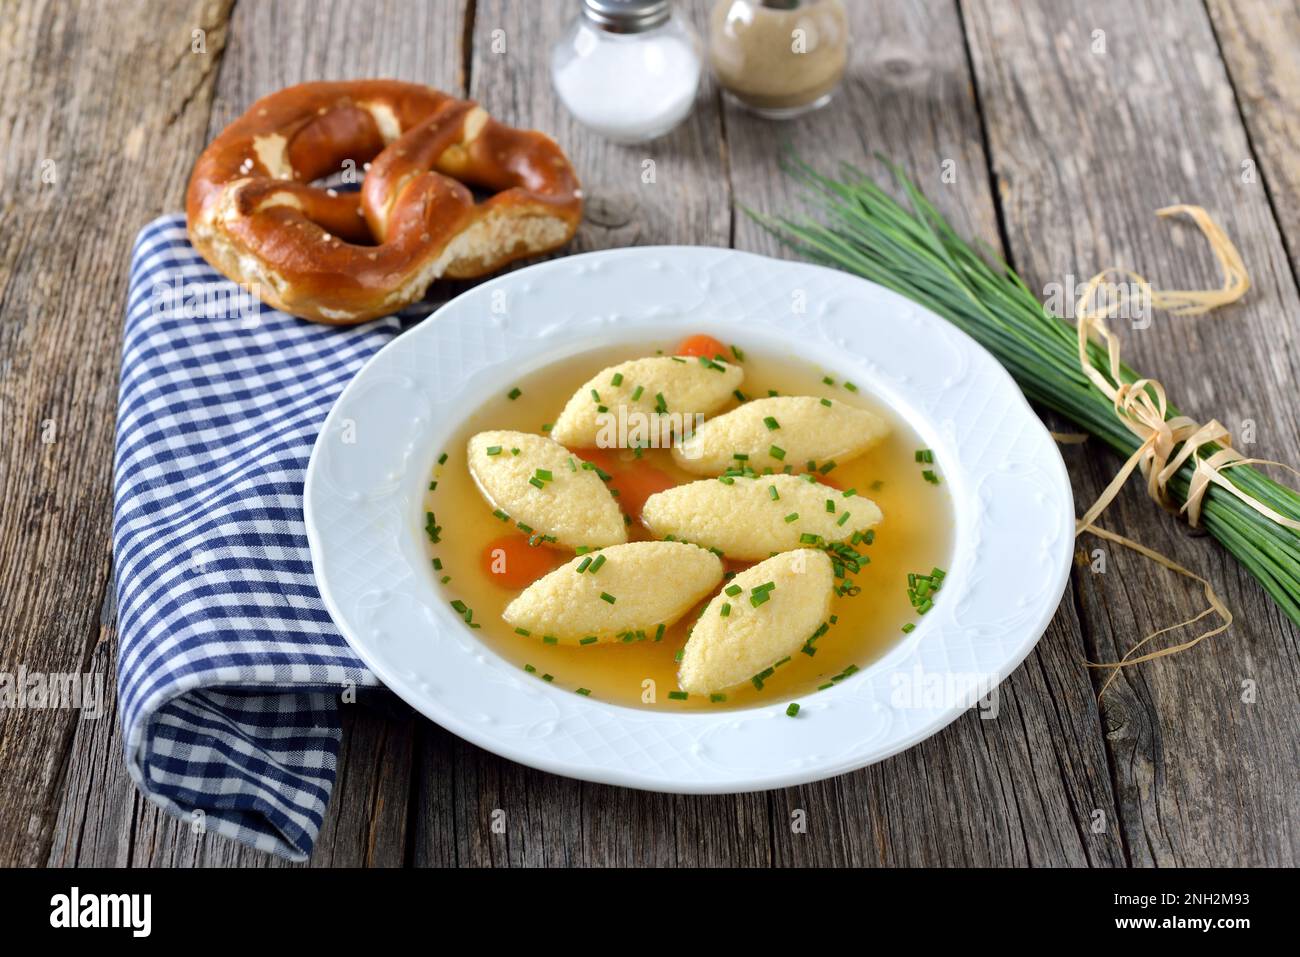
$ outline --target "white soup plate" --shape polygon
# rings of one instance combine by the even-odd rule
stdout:
[[[1072,558],[1074,513],[1069,483],[1058,449],[1008,374],[980,345],[937,315],[878,285],[830,269],[724,249],[693,247],[642,247],[571,256],[502,275],[457,297],[375,355],[344,390],[318,436],[305,481],[305,517],[317,584],[333,619],[357,654],[385,685],[429,718],[472,743],[526,765],[581,779],[661,791],[707,793],[784,787],[847,772],[895,754],[936,733],[1016,668],[1043,634],[1066,586]],[[934,451],[955,509],[954,549],[941,597],[913,631],[882,657],[831,689],[803,697],[797,718],[786,717],[786,702],[742,710],[679,712],[627,708],[580,696],[527,674],[489,650],[449,606],[423,549],[423,497],[437,457],[467,415],[507,383],[570,355],[626,342],[664,341],[699,332],[797,358],[863,387],[902,416]]]

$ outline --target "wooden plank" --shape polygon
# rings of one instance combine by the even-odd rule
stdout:
[[[179,205],[190,158],[203,144],[215,64],[223,46],[229,2],[96,4],[35,1],[7,8],[0,38],[0,179],[0,417],[6,438],[0,476],[0,631],[5,643],[0,671],[70,674],[107,664],[94,650],[101,634],[99,611],[109,580],[110,491],[120,326],[130,245],[138,228],[160,211]],[[95,722],[78,723],[76,711],[4,708],[0,718],[0,864],[42,864],[48,856],[73,734]],[[191,53],[192,30],[205,30],[206,53]],[[149,94],[141,96],[141,75],[149,76]]]
[[[189,167],[205,143],[256,98],[290,84],[313,79],[389,76],[461,91],[464,73],[461,58],[466,5],[460,0],[396,0],[367,4],[297,0],[272,4],[241,4],[233,13],[226,42],[224,21],[208,34],[209,58],[202,98],[191,97],[193,131],[149,155],[163,155],[174,168],[164,199],[147,194],[155,208],[136,200],[135,208],[152,210],[120,219],[129,234],[157,211],[180,208]],[[125,774],[114,721],[80,723],[70,741],[70,770],[50,859],[57,862],[181,865],[285,866],[283,861],[214,835],[197,835],[141,798]],[[412,756],[418,719],[388,702],[387,714],[363,707],[345,710],[339,777],[311,864],[318,866],[398,865],[406,861]],[[120,52],[128,76],[110,104],[134,111],[154,94],[141,96],[139,55],[132,61],[130,44],[108,41],[87,22],[81,42],[89,54],[102,47]],[[115,340],[93,351],[106,366],[100,457],[111,455],[112,391],[118,352]],[[78,206],[89,214],[105,207],[98,189],[143,180],[122,170],[108,183],[83,183]],[[111,19],[148,23],[147,37],[165,36],[187,47],[194,15],[178,16],[184,30],[159,31],[155,16],[119,14]],[[85,522],[99,512],[107,529],[107,491],[68,514],[67,521]],[[120,135],[111,128],[79,139],[100,142],[116,157]],[[125,284],[126,254],[123,247],[114,253],[111,282]],[[101,639],[111,688],[113,634],[107,628]],[[106,554],[96,571],[101,578],[96,601],[108,572]],[[120,293],[99,307],[120,311]],[[107,489],[107,463],[102,478],[86,487]],[[219,55],[223,61],[213,94],[212,81]],[[99,325],[116,336],[117,319]],[[77,344],[77,337],[64,334],[65,348]],[[169,99],[161,97],[158,109],[166,111]],[[5,568],[17,570],[19,563],[6,561]]]
[[[985,721],[972,712],[913,750],[864,771],[772,795],[776,860],[782,864],[999,865],[1047,864],[1114,865],[1125,860],[1116,828],[1094,832],[1089,825],[1096,811],[1115,821],[1106,757],[1088,678],[1078,664],[1084,644],[1069,595],[1036,650],[1001,689],[997,719]],[[960,13],[950,0],[927,0],[913,5],[848,4],[856,45],[844,86],[827,109],[781,127],[760,120],[729,103],[726,113],[731,178],[737,202],[769,214],[799,209],[789,182],[774,172],[785,142],[793,143],[805,159],[830,172],[842,161],[882,174],[871,154],[877,150],[904,167],[965,235],[981,238],[998,249],[1000,242],[981,136],[980,118],[965,57]],[[789,254],[747,217],[736,216],[736,246],[775,255]],[[796,811],[802,811],[806,832],[792,828]]]
[[[1295,152],[1300,138],[1300,0],[1207,0],[1207,7],[1249,137],[1252,156],[1242,158],[1240,174],[1267,189],[1273,211],[1290,254],[1293,273],[1300,277],[1300,161]]]
[[[290,85],[306,81],[387,78],[423,83],[458,94],[464,91],[465,70],[462,53],[469,0],[380,0],[363,4],[326,0],[286,0],[274,3],[247,3],[238,5],[232,25],[232,38],[224,57],[209,127],[210,138],[245,111],[255,99]]]
[[[1242,183],[1240,163],[1252,155],[1206,12],[1200,3],[1104,0],[1066,7],[1043,0],[1016,5],[970,0],[963,7],[1012,259],[1032,289],[1087,276],[1105,265],[1123,263],[1169,289],[1218,283],[1213,258],[1192,227],[1157,223],[1152,208],[1182,201],[1206,206],[1236,241],[1255,283],[1246,301],[1217,315],[1179,319],[1159,315],[1147,330],[1124,330],[1126,359],[1165,382],[1172,400],[1193,415],[1216,416],[1240,436],[1247,419],[1255,424],[1256,442],[1243,445],[1250,455],[1300,462],[1300,423],[1292,398],[1300,367],[1300,330],[1277,317],[1297,315],[1300,301],[1268,198],[1257,184]],[[1294,769],[1300,756],[1300,735],[1295,723],[1297,634],[1248,577],[1208,538],[1192,536],[1130,488],[1104,521],[1211,578],[1238,617],[1230,632],[1182,656],[1126,671],[1105,699],[1103,713],[1126,850],[1134,865],[1292,865],[1300,855],[1300,808],[1294,800]],[[1107,548],[1108,572],[1074,576],[1090,656],[1112,661],[1152,627],[1173,623],[1201,608],[1200,594],[1126,552]],[[1087,445],[1066,452],[1080,503],[1091,501],[1120,464],[1113,455]],[[1248,682],[1258,690],[1254,704],[1242,701]],[[1085,539],[1089,552],[1105,543]]]
[[[635,147],[614,146],[580,127],[560,106],[549,80],[549,47],[576,13],[573,5],[480,0],[475,10],[470,95],[503,122],[542,129],[556,138],[575,164],[587,194],[587,217],[566,253],[639,244],[668,243],[727,245],[730,207],[720,149],[720,122],[713,88],[702,90],[689,121],[662,140]],[[599,864],[682,864],[766,861],[768,844],[766,798],[760,794],[697,799],[588,785],[523,768],[453,739],[456,814],[453,849],[435,827],[416,824],[415,863],[445,863],[450,858],[463,866]],[[434,793],[443,785],[436,775],[446,774],[445,734],[432,734],[425,739],[435,751],[421,762],[419,794]],[[642,182],[642,162],[655,160],[655,183]],[[703,30],[704,3],[686,10]],[[493,820],[505,823],[503,832],[493,831]],[[421,797],[421,814],[432,805]]]

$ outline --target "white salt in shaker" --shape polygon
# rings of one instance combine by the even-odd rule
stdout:
[[[691,112],[701,74],[700,43],[691,27],[674,13],[668,0],[583,0],[581,13],[552,51],[551,70],[555,89],[567,109],[580,123],[616,143],[636,143],[658,138],[679,124]]]

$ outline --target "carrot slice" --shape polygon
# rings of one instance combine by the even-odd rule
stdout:
[[[613,473],[613,477],[609,485],[619,492],[618,502],[625,513],[639,519],[646,500],[652,495],[675,486],[677,482],[672,477],[656,468],[646,465],[641,465]]]
[[[677,355],[682,356],[712,358],[729,355],[729,350],[724,344],[714,337],[703,334],[697,334],[684,339],[677,350]]]
[[[617,493],[617,500],[624,513],[639,520],[645,501],[653,494],[675,486],[679,483],[668,474],[639,460],[624,461],[614,450],[594,448],[579,450],[579,456],[597,466],[612,477],[606,486]]]
[[[528,536],[521,534],[509,534],[493,540],[486,545],[481,556],[482,564],[490,580],[506,588],[515,590],[524,588],[551,571],[565,560],[564,555],[542,545],[530,546]]]

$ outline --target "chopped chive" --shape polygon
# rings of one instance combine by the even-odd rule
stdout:
[[[726,617],[730,616],[731,606],[729,603],[724,602],[721,606],[720,611],[720,617]]]
[[[674,656],[674,661],[679,664],[682,660],[684,655],[684,648],[677,651]]]
[[[610,604],[614,604],[616,601],[616,597],[605,592],[601,592],[599,597],[602,600]]]
[[[851,513],[847,512],[841,513],[840,517],[837,522],[837,525],[842,526],[847,522],[850,517]]]
[[[596,403],[600,403],[601,401],[600,395],[596,389],[592,388],[590,391],[590,394]]]
[[[797,512],[791,512],[783,518],[786,523],[791,523],[797,520],[799,516]]]
[[[834,683],[830,682],[819,686],[817,688],[818,691],[822,691],[834,687]]]
[[[665,630],[665,626],[662,622],[657,627],[654,639],[657,642],[661,640],[664,634]]]
[[[670,699],[683,701],[688,700],[688,693],[680,691],[671,691],[667,694]]]
[[[837,464],[834,460],[829,460],[818,469],[819,473],[823,475],[827,474],[835,468]]]
[[[542,639],[544,644],[554,645],[558,644],[558,640],[556,636],[546,635]]]
[[[444,452],[440,456],[437,461],[437,464],[441,465],[445,464],[448,458],[448,454]]]
[[[544,484],[541,480],[536,477],[533,477],[528,480],[529,484],[539,489],[544,489]]]
[[[769,450],[769,454],[774,458],[778,460],[784,460],[786,451],[778,446],[772,445]]]
[[[793,718],[797,716],[800,710],[800,704],[792,702],[790,703],[785,712],[786,715]]]
[[[428,489],[430,491],[434,491],[437,489],[438,483],[436,480],[429,482]]]
[[[821,540],[821,536],[811,533],[803,533],[800,537],[800,544],[818,544]]]
[[[768,490],[769,496],[771,500],[776,501],[780,499],[779,493],[777,489],[774,485],[769,485]]]
[[[541,425],[541,431],[545,433],[549,433],[553,428],[553,424],[549,423]]]
[[[528,629],[521,627],[515,628],[515,633],[524,637],[528,637],[532,634]]]
[[[445,575],[440,579],[440,583],[444,585],[451,581],[451,577]]]
[[[437,525],[435,515],[432,511],[426,511],[426,521],[425,530],[432,543],[436,544],[440,543],[441,526]]]
[[[820,398],[820,404],[826,407],[832,407],[832,401],[826,398]]]
[[[442,570],[443,566],[442,562],[440,558],[434,557],[432,560],[433,569],[438,570]]]
[[[717,703],[725,702],[727,698],[726,694],[720,693],[712,693],[710,696],[710,702]]]
[[[502,447],[498,445],[487,447],[486,452],[487,455],[492,456],[498,455],[502,452]]]
[[[823,376],[823,383],[829,386],[833,386],[835,383],[832,377],[828,376]]]
[[[733,390],[733,394],[738,401],[742,403],[747,402],[747,398],[739,389]]]
[[[585,556],[575,569],[576,573],[580,574],[584,572],[592,562],[591,556]]]
[[[659,413],[667,413],[668,409],[666,401],[662,393],[658,392],[655,397],[656,399],[655,411]]]
[[[855,393],[858,391],[858,387],[853,383],[847,380],[843,383],[843,387],[847,390]]]
[[[584,688],[575,689],[575,693],[579,695],[585,696],[589,696],[591,693],[590,689]]]
[[[827,513],[833,514],[836,510],[834,502],[832,499],[825,499],[825,509]]]
[[[516,387],[509,392],[507,397],[512,401],[520,397],[522,393],[520,389]]]
[[[936,485],[940,484],[940,480],[936,473],[932,470],[927,470],[922,471],[922,476],[925,481],[933,485]]]
[[[916,625],[910,622],[902,625],[902,633],[907,634],[911,633],[915,629]]]
[[[579,645],[586,645],[594,643],[598,641],[597,636],[588,636],[579,640]]]
[[[493,512],[494,517],[495,517],[502,521],[509,521],[509,515],[500,509],[495,509]]]
[[[634,401],[639,400],[644,390],[644,387],[640,385],[637,385],[630,398]]]
[[[531,674],[536,672],[536,668],[530,664],[525,664],[522,669]]]
[[[621,386],[623,381],[623,377],[622,373],[618,373],[616,372],[613,376],[611,380],[611,385],[616,386]]]
[[[779,423],[772,415],[764,418],[764,423],[768,430],[778,430],[780,427]]]
[[[733,584],[730,584],[724,591],[728,596],[733,597],[740,594],[743,590],[741,586]]]
[[[606,561],[606,556],[602,554],[597,554],[592,564],[590,570],[591,574],[595,574]]]
[[[554,676],[548,673],[541,675],[543,681],[549,682],[553,682]]]
[[[553,481],[553,473],[549,470],[538,468],[535,473],[537,477],[544,481]]]

